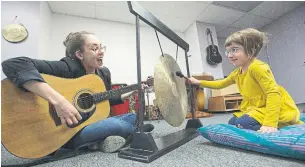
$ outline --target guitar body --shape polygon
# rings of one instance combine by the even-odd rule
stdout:
[[[219,50],[217,46],[215,45],[214,44],[211,30],[208,27],[206,31],[208,36],[209,35],[210,35],[211,41],[212,44],[210,45],[206,48],[207,54],[206,59],[208,63],[208,64],[212,65],[216,65],[222,62],[222,58],[219,52]]]
[[[214,65],[218,64],[222,62],[222,58],[220,54],[217,46],[215,45],[209,45],[206,49],[207,53],[207,57],[206,57],[208,64],[213,65]]]
[[[43,74],[42,75],[47,83],[75,106],[79,111],[84,113],[89,112],[94,113],[88,118],[75,127],[69,127],[62,125],[54,110],[47,101],[38,96],[37,96],[30,92],[25,92],[16,87],[12,82],[6,79],[1,82],[1,96],[1,124],[2,128],[1,131],[2,143],[8,151],[18,157],[25,158],[38,158],[43,157],[55,151],[62,146],[74,136],[79,131],[86,126],[93,123],[108,117],[110,112],[110,106],[108,100],[106,100],[88,107],[79,107],[78,99],[86,95],[98,92],[105,92],[106,90],[103,80],[98,75],[88,75],[75,79],[66,79]]]

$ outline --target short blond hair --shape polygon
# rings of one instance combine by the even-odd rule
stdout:
[[[251,57],[256,57],[262,48],[267,42],[268,38],[267,37],[267,33],[261,32],[255,29],[251,28],[249,28],[233,33],[226,39],[225,43],[225,47],[232,45],[232,43],[235,43],[243,46],[246,54]]]

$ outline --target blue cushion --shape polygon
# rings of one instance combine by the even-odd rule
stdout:
[[[215,125],[210,125],[201,127],[197,131],[205,138],[211,141],[216,143],[234,147],[263,153],[281,156],[293,158],[303,160],[305,160],[305,124],[288,126],[281,129],[277,132],[273,133],[260,133],[255,131],[237,128],[236,126],[225,124],[217,124]]]

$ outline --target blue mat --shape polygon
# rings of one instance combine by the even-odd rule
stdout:
[[[255,131],[237,128],[236,126],[225,124],[215,124],[201,127],[197,131],[205,138],[211,141],[216,143],[234,147],[253,151],[280,156],[293,158],[301,160],[305,160],[305,124],[288,126],[281,129],[277,132],[273,133],[260,133]],[[305,114],[302,114],[301,117],[302,121],[305,122]]]

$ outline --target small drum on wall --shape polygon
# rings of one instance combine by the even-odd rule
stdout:
[[[14,43],[18,43],[26,39],[28,35],[28,32],[26,28],[21,24],[7,24],[2,30],[2,34],[4,38],[5,39],[10,42]]]

